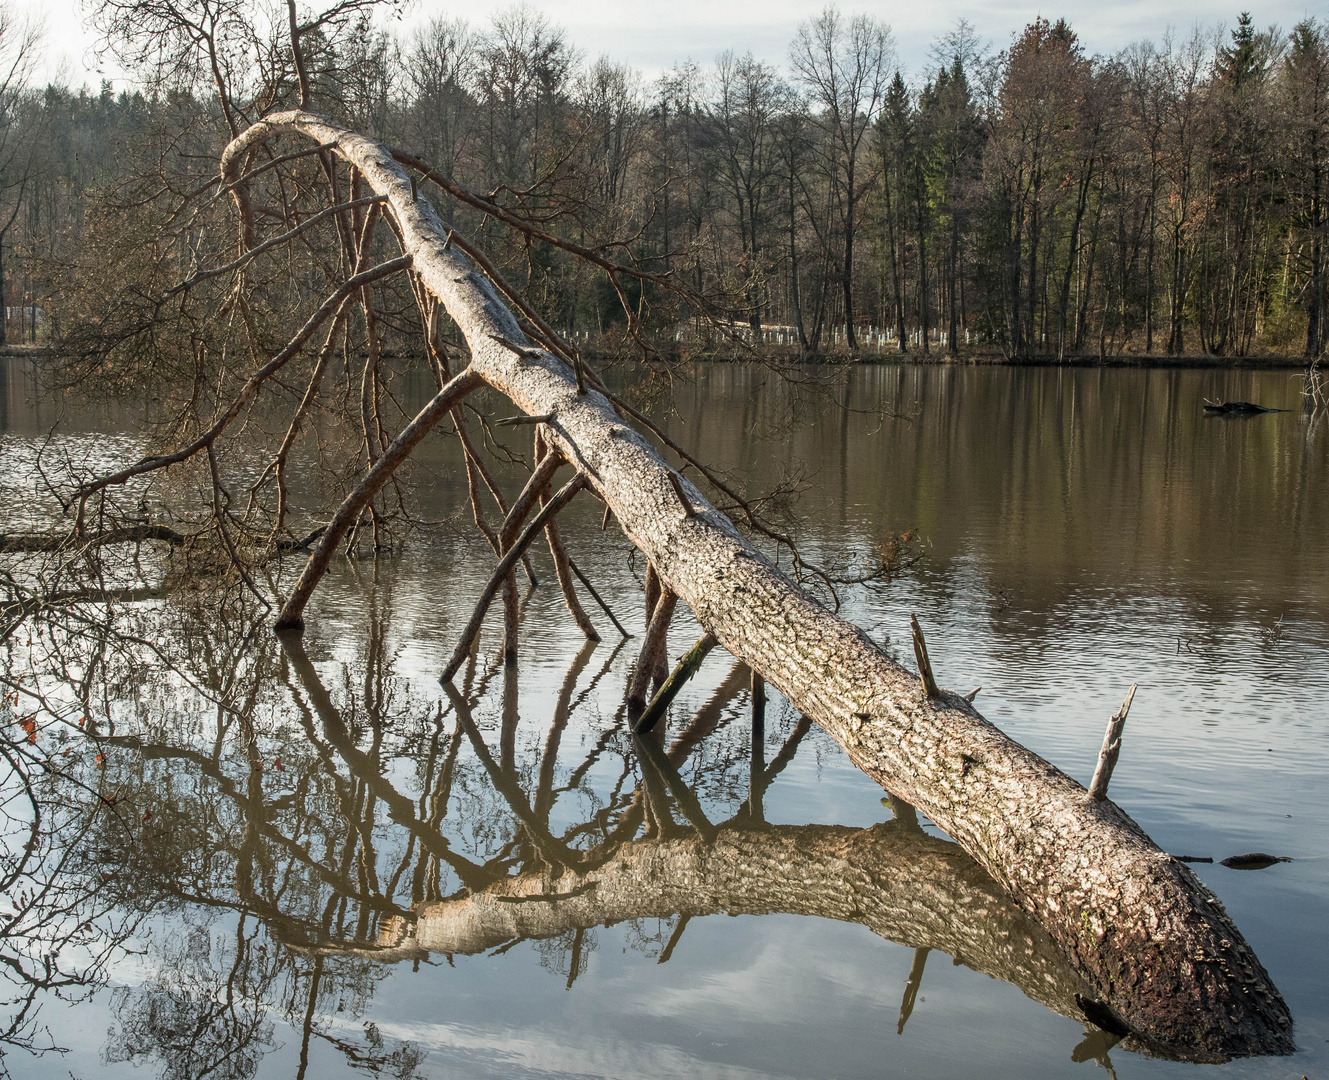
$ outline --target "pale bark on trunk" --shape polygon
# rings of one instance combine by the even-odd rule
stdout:
[[[386,200],[421,283],[441,301],[472,349],[470,370],[531,415],[552,415],[545,428],[550,445],[583,475],[671,590],[689,605],[701,626],[838,740],[856,766],[939,824],[1040,922],[1124,1025],[1162,1053],[1199,1060],[1292,1051],[1290,1014],[1261,965],[1212,893],[1184,866],[1162,851],[1111,801],[1091,802],[1080,784],[1000,732],[957,693],[929,699],[916,676],[891,660],[863,631],[831,612],[781,573],[685,478],[678,478],[646,439],[626,424],[606,397],[595,390],[579,395],[572,368],[544,350],[515,352],[502,342],[527,343],[519,325],[488,282],[447,239],[447,229],[385,147],[314,114],[295,111],[272,115],[236,138],[223,156],[223,179],[233,181],[247,149],[281,132],[299,133],[319,143],[331,143]],[[682,483],[693,512],[681,505],[674,482]]]

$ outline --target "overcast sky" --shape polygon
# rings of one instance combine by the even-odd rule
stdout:
[[[604,54],[639,68],[649,79],[689,57],[705,65],[726,48],[782,63],[795,26],[824,6],[814,0],[668,0],[662,3],[615,0],[537,0],[530,4],[568,32],[569,40],[591,58]],[[841,3],[845,13],[861,11],[883,18],[894,30],[900,61],[907,74],[914,74],[927,64],[930,43],[964,17],[998,50],[1007,44],[1013,32],[1042,13],[1050,18],[1068,16],[1089,53],[1110,53],[1141,37],[1160,37],[1171,26],[1186,32],[1197,22],[1208,27],[1223,23],[1234,26],[1240,5],[1229,11],[1198,0],[1159,3],[1152,0],[1112,0],[1094,5],[980,2],[936,0],[919,3]],[[103,74],[116,78],[116,70],[98,71],[93,35],[84,29],[76,0],[51,0],[29,8],[47,23],[47,54],[40,76],[46,81],[60,75],[73,86],[85,82],[95,86]],[[463,16],[482,28],[492,13],[512,5],[506,0],[472,0],[464,5],[418,0],[404,22],[408,25],[436,15]],[[1329,17],[1329,3],[1314,6],[1279,0],[1250,8],[1259,27],[1277,22],[1285,31],[1305,16]]]

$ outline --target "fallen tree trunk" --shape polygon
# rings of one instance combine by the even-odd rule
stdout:
[[[935,820],[1042,924],[1124,1027],[1173,1056],[1212,1061],[1238,1055],[1291,1052],[1291,1016],[1260,963],[1211,892],[1185,867],[1160,850],[1116,804],[1089,800],[1082,785],[1004,735],[955,692],[929,698],[918,678],[893,661],[858,628],[837,616],[778,571],[686,478],[681,478],[598,390],[581,393],[569,364],[531,345],[491,285],[447,239],[448,229],[385,147],[314,114],[292,110],[260,121],[233,141],[223,157],[223,183],[235,181],[247,150],[285,131],[332,145],[385,200],[419,280],[444,305],[471,347],[471,372],[510,398],[524,413],[545,416],[546,441],[588,481],[673,592],[690,606],[701,626],[836,738],[859,768]]]

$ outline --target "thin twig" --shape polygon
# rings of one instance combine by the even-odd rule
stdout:
[[[600,595],[571,558],[568,558],[568,564],[573,573],[597,602],[625,640],[634,636],[626,630]]]
[[[551,412],[537,415],[519,415],[503,418],[494,422],[496,426],[513,426],[542,424],[552,422],[555,414]]]

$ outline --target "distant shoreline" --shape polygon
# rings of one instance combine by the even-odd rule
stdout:
[[[974,367],[981,366],[1095,368],[1167,368],[1186,369],[1219,368],[1258,370],[1305,370],[1311,362],[1306,358],[1282,355],[1262,356],[1218,356],[1206,354],[1171,355],[1130,353],[1102,358],[1091,355],[1077,355],[1059,359],[1053,356],[1008,357],[999,352],[976,352],[971,350],[955,356],[936,351],[925,354],[915,351],[902,354],[894,351],[853,355],[834,353],[799,354],[789,351],[743,354],[698,353],[679,359],[685,363],[710,363],[777,362],[823,366],[861,366],[912,365]],[[33,359],[54,357],[57,353],[49,346],[26,344],[0,345],[0,358]],[[591,362],[613,359],[613,354],[587,348],[584,353]],[[391,350],[384,350],[384,358],[401,355]]]
[[[692,355],[687,362],[714,363],[777,361],[824,366],[878,366],[898,364],[965,367],[986,366],[1021,367],[1128,368],[1168,368],[1189,369],[1212,368],[1288,370],[1305,370],[1311,362],[1307,358],[1288,356],[1219,356],[1207,354],[1172,355],[1131,353],[1103,358],[1092,355],[1075,355],[1060,359],[1054,356],[1033,356],[1009,357],[999,352],[966,352],[956,356],[936,351],[925,354],[915,351],[902,354],[893,351],[852,355],[837,353],[808,354],[801,357],[792,353]]]

